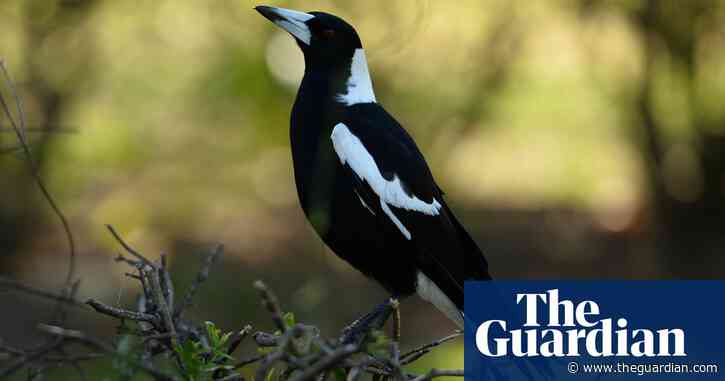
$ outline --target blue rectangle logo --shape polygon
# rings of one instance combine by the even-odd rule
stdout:
[[[465,380],[653,380],[725,380],[725,285],[724,281],[479,281],[465,283]]]

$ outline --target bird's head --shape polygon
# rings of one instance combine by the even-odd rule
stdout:
[[[302,51],[308,63],[319,64],[333,64],[349,61],[356,49],[362,48],[361,40],[353,27],[339,17],[323,12],[304,12],[268,6],[256,6],[255,10],[284,30],[288,32],[294,37]]]

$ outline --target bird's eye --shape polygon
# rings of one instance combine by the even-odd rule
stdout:
[[[332,39],[335,35],[335,31],[331,29],[326,29],[322,31],[322,37],[325,39]]]

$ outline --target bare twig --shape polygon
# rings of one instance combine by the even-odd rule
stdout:
[[[12,119],[12,114],[7,107],[5,110],[10,121],[13,129],[18,135],[18,139],[23,143],[26,143],[26,132],[25,134],[26,125],[24,113],[23,108],[14,83],[10,78],[9,74],[3,60],[0,60],[0,68],[2,71],[4,76],[12,95],[16,102],[16,107],[18,115],[19,121],[17,124],[13,118]]]
[[[0,379],[10,376],[19,370],[23,369],[27,365],[43,357],[63,345],[63,340],[54,340],[51,344],[43,347],[40,350],[29,353],[22,357],[21,357],[12,364],[6,368],[0,370]]]
[[[120,253],[113,259],[117,262],[123,262],[133,267],[138,269],[143,268],[144,264],[144,262],[139,260],[135,260],[127,258],[121,254]]]
[[[279,342],[280,336],[264,332],[256,332],[253,336],[255,343],[260,347],[271,347],[278,346]]]
[[[78,307],[85,307],[85,304],[67,295],[39,289],[25,284],[19,281],[2,277],[0,277],[0,288],[5,288],[17,290],[29,294],[56,301],[61,303]]]
[[[74,127],[69,127],[50,125],[46,127],[41,126],[33,127],[27,125],[26,122],[24,130],[25,133],[36,133],[68,134],[73,134],[78,133],[78,129]],[[14,128],[4,126],[0,123],[0,133],[7,132],[14,132]]]
[[[416,377],[409,381],[426,381],[431,380],[438,377],[464,377],[464,370],[447,370],[431,369],[427,374]]]
[[[347,381],[355,381],[359,379],[359,378],[363,373],[361,367],[354,367],[349,370],[346,380]]]
[[[0,59],[0,67],[5,81],[10,89],[16,104],[19,121],[16,122],[12,115],[10,108],[0,92],[0,103],[20,143],[32,176],[45,199],[59,220],[64,230],[68,245],[69,252],[68,261],[68,271],[66,277],[64,291],[68,296],[71,291],[71,287],[74,282],[76,267],[76,254],[74,237],[67,219],[56,202],[54,198],[50,193],[41,177],[37,165],[34,160],[27,141],[25,131],[25,119],[21,101],[18,95],[16,87],[11,79],[4,62]]]
[[[120,355],[115,351],[113,347],[97,339],[87,335],[80,331],[66,329],[56,326],[41,324],[38,328],[42,331],[52,335],[76,341],[107,353],[113,356],[122,357],[144,371],[158,381],[173,381],[175,378],[152,367],[150,367],[129,357]]]
[[[151,267],[156,268],[156,265],[126,243],[116,231],[112,225],[106,225],[107,228],[119,244],[131,255],[135,257],[144,264]]]
[[[266,355],[264,354],[258,354],[241,360],[234,364],[234,369],[239,369],[243,367],[260,361],[266,357]]]
[[[401,338],[401,318],[400,314],[399,301],[396,299],[391,299],[391,304],[393,308],[393,340],[396,342],[400,342]]]
[[[392,370],[391,374],[393,378],[401,380],[405,380],[405,376],[403,375],[403,371],[401,367],[400,360],[400,353],[399,346],[397,341],[392,341],[390,344],[390,354],[389,365]]]
[[[193,298],[201,285],[204,282],[208,279],[211,267],[218,259],[222,254],[224,249],[224,245],[217,245],[211,253],[205,257],[204,262],[195,279],[184,296],[183,300],[174,312],[174,318],[177,319],[181,317],[186,308],[188,308],[192,303]]]
[[[173,346],[176,347],[177,342],[176,335],[176,331],[172,315],[167,302],[164,297],[160,282],[159,271],[155,268],[146,268],[144,271],[151,282],[151,289],[154,302],[158,308],[164,325],[168,333],[172,334],[171,341]]]
[[[227,354],[231,356],[244,339],[250,334],[253,329],[251,325],[246,325],[243,329],[237,332],[231,337],[229,347],[228,345]]]
[[[278,300],[274,293],[270,291],[264,282],[260,281],[254,282],[254,286],[259,292],[260,297],[263,305],[271,315],[272,320],[277,328],[282,332],[286,332],[287,328],[283,322],[282,313]]]
[[[332,353],[308,368],[304,370],[298,375],[289,381],[307,381],[324,371],[332,368],[342,361],[360,350],[359,346],[350,344],[348,344],[337,349]]]
[[[267,375],[270,370],[277,362],[282,360],[287,355],[282,351],[275,351],[268,355],[263,358],[260,365],[255,374],[255,380],[267,380]]]
[[[168,339],[174,336],[176,336],[170,333],[160,333],[162,334],[157,334],[147,335],[143,336],[143,341],[146,342],[152,340],[157,340]]]
[[[160,280],[163,296],[166,301],[168,305],[168,310],[174,312],[174,289],[173,285],[168,267],[168,262],[166,254],[161,254],[161,268],[160,270],[162,277]]]
[[[450,335],[421,346],[407,352],[401,355],[401,361],[403,365],[408,364],[418,359],[429,352],[433,348],[459,337],[463,335],[463,332],[458,331]]]
[[[142,321],[154,324],[158,323],[157,317],[153,315],[145,313],[132,311],[107,305],[90,298],[86,303],[96,311],[100,313],[120,319],[126,319],[136,321]]]

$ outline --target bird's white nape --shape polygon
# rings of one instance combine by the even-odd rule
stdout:
[[[460,328],[462,329],[464,325],[463,314],[455,305],[432,280],[421,271],[418,271],[417,278],[416,289],[419,296],[423,299],[431,303],[442,312]]]
[[[368,67],[364,48],[356,49],[352,58],[350,70],[350,76],[346,83],[346,94],[338,94],[336,100],[349,106],[360,103],[375,103],[376,99],[374,94],[372,82]]]
[[[391,181],[384,178],[375,160],[357,136],[352,133],[345,124],[339,123],[333,128],[331,136],[333,147],[341,162],[348,165],[358,177],[369,184],[372,189],[379,197],[381,208],[401,232],[408,240],[412,239],[412,234],[395,215],[388,205],[401,209],[420,212],[427,215],[434,216],[439,214],[441,205],[434,197],[431,202],[426,202],[413,195],[409,195],[404,189],[403,185],[398,177],[394,176]]]

